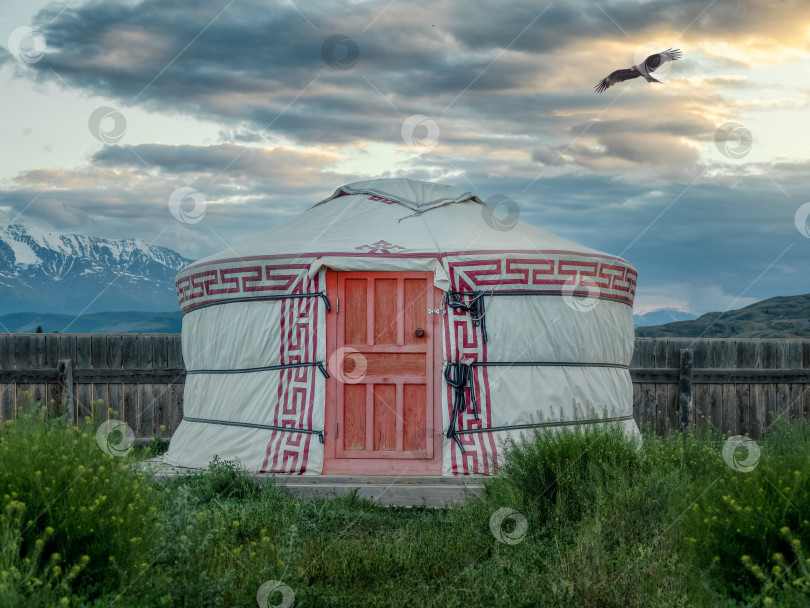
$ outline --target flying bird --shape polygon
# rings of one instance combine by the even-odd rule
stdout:
[[[648,56],[643,63],[630,68],[617,70],[598,82],[594,89],[596,93],[600,94],[610,87],[618,83],[622,82],[642,76],[649,82],[662,82],[649,75],[666,62],[681,59],[681,52],[677,49],[669,49],[665,51]]]

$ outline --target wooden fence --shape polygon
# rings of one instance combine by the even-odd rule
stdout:
[[[68,413],[72,420],[82,420],[100,409],[102,416],[108,408],[116,412],[112,417],[126,421],[139,438],[154,437],[164,427],[163,436],[170,436],[182,418],[182,404],[185,370],[182,359],[180,335],[171,334],[0,334],[0,420],[10,419],[24,402],[24,393],[28,392],[33,402],[53,403],[57,413]],[[60,409],[64,403],[68,411]]]
[[[778,339],[701,339],[637,338],[631,368],[634,386],[634,413],[639,426],[653,427],[660,434],[685,423],[699,427],[710,425],[717,430],[733,434],[749,434],[756,438],[779,418],[793,419],[810,416],[810,341]],[[692,408],[680,406],[692,402]]]
[[[710,426],[722,431],[756,437],[778,418],[810,417],[810,341],[742,339],[670,339],[638,338],[631,366],[634,389],[634,413],[639,426],[650,426],[661,434],[685,425]],[[154,437],[164,425],[163,437],[170,436],[182,417],[183,384],[185,377],[179,334],[0,334],[0,421],[15,417],[27,391],[34,402],[54,402],[58,413],[63,402],[72,420],[91,415],[92,403],[103,399],[102,412],[109,408],[116,412],[113,417],[126,421],[139,438]]]

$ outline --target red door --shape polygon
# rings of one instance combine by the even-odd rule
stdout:
[[[441,292],[433,286],[433,273],[409,272],[367,272],[335,273],[327,273],[327,291],[338,295],[332,310],[327,316],[328,368],[331,376],[327,383],[326,436],[324,474],[441,474],[441,433],[440,410],[434,406],[437,374],[434,370],[439,342],[436,330],[440,325],[437,311]]]

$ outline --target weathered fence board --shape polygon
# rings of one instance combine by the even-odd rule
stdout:
[[[182,343],[181,339],[168,339],[167,365],[174,375],[168,389],[168,414],[166,423],[166,432],[170,435],[179,424],[183,414],[182,406],[183,404],[183,384],[185,377],[185,373],[182,355]]]
[[[634,415],[639,426],[664,433],[687,426],[708,427],[730,434],[749,434],[756,437],[779,419],[810,418],[810,341],[739,339],[670,339],[638,338],[631,364]],[[0,334],[0,421],[15,417],[25,399],[48,403],[57,414],[70,413],[72,421],[92,415],[92,403],[104,409],[96,413],[101,418],[111,416],[126,421],[141,439],[152,437],[165,427],[164,436],[171,436],[182,418],[184,374],[181,336],[162,334],[85,335],[81,334]]]
[[[110,416],[125,420],[142,437],[153,437],[160,425],[166,426],[166,435],[170,436],[182,417],[182,398],[185,376],[179,336],[160,334],[149,335],[15,334],[0,334],[0,421],[16,417],[21,404],[46,403],[55,415],[69,414],[71,420],[80,421],[91,415],[103,420]]]
[[[65,413],[62,409],[61,405],[62,397],[61,393],[62,386],[52,378],[47,380],[46,389],[46,400],[53,408],[54,412],[58,415]],[[59,364],[59,341],[45,337],[45,359],[44,364],[47,369],[58,368]]]
[[[109,406],[108,383],[94,382],[89,386],[91,386],[92,399],[94,403],[94,410],[93,415],[96,420],[107,419],[106,411]],[[107,366],[107,335],[101,334],[91,336],[91,351],[90,355],[91,365],[94,370],[106,370]]]
[[[30,363],[31,339],[25,339],[23,340],[14,340],[13,346],[14,360],[17,365],[28,368],[30,367]],[[21,403],[24,393],[32,394],[30,392],[31,386],[30,381],[16,383],[15,387],[16,393],[15,397],[16,403]]]
[[[38,368],[44,367],[45,361],[45,336],[42,334],[37,334],[32,337],[30,352],[30,366]],[[37,382],[30,387],[35,403],[46,403],[46,386],[45,382]]]
[[[128,383],[122,383],[122,419],[134,430],[138,428],[138,388],[136,384]],[[137,339],[138,335],[122,335],[122,369],[126,370],[137,369],[137,350],[138,346]]]
[[[74,372],[74,378],[77,382],[76,399],[77,397],[77,420],[81,421],[92,415],[92,383],[78,382],[75,369]],[[91,335],[77,335],[76,342],[76,351],[73,360],[76,369],[86,369],[91,367]]]
[[[0,420],[7,420],[16,416],[15,388],[12,383],[0,384]],[[0,369],[12,369],[15,367],[14,346],[14,335],[0,335]]]
[[[107,370],[110,372],[122,373],[122,335],[108,335],[107,343],[106,364]],[[110,417],[116,419],[123,419],[123,383],[118,377],[108,383],[109,406],[110,410]]]
[[[138,411],[136,432],[139,436],[148,437],[154,436],[154,401],[152,397],[152,383],[142,383],[139,385],[138,400]],[[152,360],[152,343],[151,336],[138,336],[138,369],[149,370],[153,369]]]
[[[156,383],[152,385],[152,397],[153,405],[151,409],[154,413],[153,420],[153,433],[158,434],[160,427],[166,428],[168,404],[168,384]],[[152,341],[152,362],[153,368],[164,369],[168,366],[168,337],[165,335],[161,336],[153,336]]]
[[[679,349],[679,395],[678,399],[679,417],[679,428],[683,430],[692,426],[693,410],[693,353],[692,349],[684,348]]]
[[[75,356],[77,335],[63,335],[61,336],[48,336],[47,340],[57,339],[58,344],[59,360],[69,361],[73,362]],[[71,372],[72,386],[64,388],[71,390],[66,390],[63,399],[65,403],[64,407],[72,420],[76,420],[77,409],[76,390],[75,380],[72,375],[73,364],[71,366]]]

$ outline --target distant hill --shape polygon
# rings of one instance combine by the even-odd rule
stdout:
[[[810,294],[796,296],[776,297],[733,311],[707,313],[693,320],[670,323],[654,326],[636,328],[636,337],[690,337],[717,338],[732,337],[755,338],[810,338]]]
[[[78,316],[47,313],[13,313],[0,316],[0,332],[19,333],[34,333],[39,325],[44,333],[181,333],[181,311],[171,312],[102,312]]]
[[[673,309],[661,309],[652,312],[636,315],[634,315],[634,327],[640,327],[649,326],[696,319],[697,315]]]

